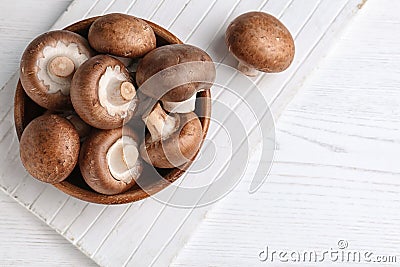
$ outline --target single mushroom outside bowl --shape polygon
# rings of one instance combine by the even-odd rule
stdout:
[[[146,191],[137,185],[134,186],[127,191],[123,193],[112,195],[106,195],[98,193],[91,189],[84,181],[77,165],[69,177],[65,180],[59,183],[54,184],[55,187],[67,194],[82,200],[94,203],[105,204],[120,204],[134,202],[143,199],[160,191],[180,177],[191,164],[192,160],[179,168],[165,169],[159,172],[165,180],[161,180],[150,165],[144,164],[142,174],[140,178],[142,180],[141,185],[145,184]],[[34,118],[43,114],[46,110],[35,103],[27,96],[20,82],[18,82],[16,89],[14,103],[14,117],[16,130],[19,140],[25,128]],[[206,136],[210,122],[211,108],[211,97],[210,90],[205,90],[197,93],[198,99],[195,112],[199,117],[202,128],[202,141]],[[169,44],[181,44],[182,42],[178,38],[168,31],[160,26],[151,22],[146,21],[153,29],[156,35],[157,47]],[[87,38],[90,25],[99,17],[94,17],[80,21],[65,28],[67,30],[77,33],[86,38]],[[192,159],[196,158],[197,152]]]

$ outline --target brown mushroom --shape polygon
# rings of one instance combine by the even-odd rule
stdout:
[[[80,169],[83,177],[87,184],[95,191],[104,194],[111,195],[124,192],[134,186],[142,171],[142,162],[139,156],[138,147],[138,138],[136,134],[127,127],[110,130],[95,130],[83,143],[79,158]]]
[[[80,145],[78,133],[69,121],[57,115],[51,114],[47,114],[36,118],[29,123],[22,134],[20,142],[20,155],[22,163],[28,172],[34,177],[41,181],[49,183],[57,183],[62,181],[67,178],[74,168],[78,160]]]
[[[192,112],[180,114],[167,115],[161,106],[157,103],[152,111],[147,116],[143,118],[150,133],[146,135],[145,140],[140,147],[140,155],[146,162],[158,168],[172,168],[181,166],[192,159],[199,150],[202,139],[202,127],[199,119],[196,114]]]
[[[246,75],[251,76],[256,76],[258,71],[270,73],[279,72],[283,71],[288,68],[293,60],[295,51],[294,41],[289,31],[278,19],[271,15],[261,12],[249,12],[239,16],[231,22],[226,31],[225,40],[229,50],[239,62],[238,69]]]
[[[88,37],[89,43],[96,51],[122,57],[127,57],[131,58],[140,57],[152,50],[156,47],[156,38],[153,29],[143,20],[126,14],[112,13],[100,17],[94,21],[89,30]]]
[[[88,60],[76,71],[71,84],[71,101],[76,112],[85,122],[94,127],[102,129],[112,129],[120,127],[125,123],[129,121],[136,111],[138,100],[136,96],[136,91],[129,74],[122,62],[110,56],[104,55],[98,55]]]
[[[83,37],[75,33],[64,30],[58,30],[45,33],[34,39],[27,47],[22,56],[20,66],[20,79],[23,87],[28,96],[39,105],[47,109],[54,110],[64,110],[72,108],[69,95],[72,76],[75,70],[84,62],[93,55],[88,43]]]
[[[137,68],[136,77],[136,81],[142,92],[147,95],[162,102],[164,108],[169,112],[185,113],[194,111],[195,107],[196,94],[198,91],[210,89],[215,79],[216,72],[214,64],[208,54],[201,49],[190,45],[182,44],[176,44],[159,47],[148,53],[140,62]]]

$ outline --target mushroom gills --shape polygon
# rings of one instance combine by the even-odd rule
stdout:
[[[136,91],[132,83],[129,82],[125,74],[121,72],[121,67],[118,65],[113,68],[109,66],[101,77],[99,81],[98,95],[101,106],[104,107],[109,115],[114,116],[118,115],[122,117],[127,116],[127,112],[131,109],[134,110],[136,105],[135,102],[131,103],[130,101],[135,97]]]
[[[180,120],[179,116],[175,114],[169,115],[163,110],[159,103],[157,103],[152,111],[146,116],[143,119],[150,133],[153,142],[167,139],[175,132],[177,131],[180,125]]]
[[[140,163],[138,159],[139,153],[137,148],[137,144],[130,136],[124,136],[118,139],[108,150],[106,155],[108,167],[110,172],[114,179],[121,181],[127,184],[131,182],[133,178],[138,176],[137,169]]]
[[[178,102],[162,101],[163,107],[166,111],[173,113],[186,113],[193,112],[195,109],[196,99],[196,95],[195,93],[192,97],[184,101]]]
[[[39,69],[37,75],[38,79],[42,81],[49,88],[47,93],[52,94],[59,92],[60,90],[63,95],[69,95],[72,73],[84,62],[89,58],[84,54],[80,53],[78,45],[73,43],[66,45],[62,41],[58,41],[55,47],[51,46],[47,46],[42,50],[43,56],[36,62]]]

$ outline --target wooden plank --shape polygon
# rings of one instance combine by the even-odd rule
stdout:
[[[72,24],[72,23],[76,22],[77,18],[82,18],[86,17],[95,6],[94,4],[98,2],[98,0],[94,0],[96,1],[73,1],[66,11],[62,14],[52,27],[52,29],[61,29],[68,25]],[[73,12],[74,16],[69,15]]]
[[[107,206],[88,203],[88,204],[83,206],[82,210],[78,211],[74,217],[70,225],[66,226],[62,232],[71,242],[75,244],[78,240],[79,241],[89,228],[93,226],[93,225],[105,210]],[[57,217],[53,220],[55,221]]]
[[[64,206],[67,200],[68,200],[68,196],[64,193],[60,193],[56,188],[52,186],[46,185],[44,190],[37,198],[35,202],[31,207],[31,210],[45,221],[45,222],[53,220],[54,214],[58,213],[59,209]]]
[[[151,199],[131,205],[116,207],[104,207],[100,205],[85,205],[31,179],[24,179],[12,189],[16,197],[60,232],[87,254],[103,265],[117,264],[130,265],[134,263],[158,265],[169,261],[176,253],[177,249],[183,245],[207,209],[200,210],[180,210],[164,206]],[[288,21],[288,26],[298,33],[305,32],[305,37],[299,38],[299,57],[309,60],[306,53],[309,43],[318,43],[318,36],[327,32],[332,36],[332,19],[341,11],[352,12],[341,7],[346,3],[353,9],[356,1],[341,0],[342,5],[334,5],[327,1],[309,1],[300,8],[298,2],[273,0],[243,1],[231,2],[210,0],[207,4],[200,0],[156,1],[97,1],[87,3],[77,0],[53,27],[60,28],[84,17],[111,12],[128,12],[132,14],[142,14],[146,19],[150,19],[179,34],[183,40],[196,44],[204,49],[218,62],[234,64],[232,57],[228,55],[223,39],[226,26],[234,17],[249,10],[262,9]],[[307,73],[294,73],[289,79],[276,78],[274,83],[260,86],[264,92],[273,92],[279,96],[282,85],[303,79]],[[222,90],[216,90],[215,98],[240,109],[246,109],[236,98],[230,96]],[[211,124],[209,135],[216,140],[227,140],[216,124]],[[208,169],[209,173],[219,172],[224,169],[226,158],[218,158],[214,169]],[[248,137],[253,148],[261,138],[258,132],[254,132]],[[253,130],[251,120],[246,120],[246,113],[242,113],[247,130]],[[122,238],[125,233],[133,233],[136,240],[127,240]],[[348,17],[341,17],[334,24],[338,27],[347,21]],[[160,239],[159,246],[150,246],[156,236]],[[226,156],[228,144],[218,147]],[[264,79],[265,75],[261,75],[254,81],[258,82],[272,79]],[[165,221],[174,221],[174,227],[166,227]],[[228,79],[233,83],[238,82],[240,78],[234,76]],[[295,62],[292,70],[304,63],[300,60]],[[124,249],[111,248],[118,242]],[[186,184],[190,184],[190,179],[180,179]],[[63,220],[63,216],[68,216],[68,224]],[[308,64],[312,67],[318,57]],[[309,35],[318,30],[320,35]],[[207,154],[212,148],[203,149]],[[68,211],[70,206],[74,207],[73,212]],[[144,6],[154,8],[144,10]],[[137,217],[142,221],[131,220]],[[46,199],[55,199],[52,203]],[[315,28],[317,24],[323,26]],[[212,178],[211,174],[206,176]]]
[[[86,206],[87,204],[86,202],[75,199],[71,197],[69,197],[66,202],[64,206],[57,212],[53,218],[48,221],[49,225],[53,228],[54,228],[63,235],[65,233],[67,229],[81,213]]]
[[[71,246],[71,244],[52,229],[50,228],[39,219],[34,217],[31,213],[5,194],[0,194],[0,208],[1,212],[0,217],[0,266],[54,266],[55,264],[69,266],[95,266],[94,262],[84,255],[79,251]]]
[[[77,245],[90,254],[94,254],[94,253],[99,246],[107,236],[113,229],[121,217],[124,216],[130,206],[129,204],[125,205],[120,205],[115,207],[109,208],[107,207],[101,215],[101,216],[97,217],[95,224],[83,235],[82,235],[80,239],[75,241]]]
[[[175,215],[179,213],[179,211],[175,210],[172,212],[171,213]],[[137,255],[141,255],[141,253],[138,253],[137,250],[134,250],[135,256]],[[131,261],[134,262],[140,262],[140,260],[144,260],[142,259],[139,260],[139,257],[134,259],[136,259],[136,261]],[[169,217],[166,217],[170,219],[166,221],[168,221],[172,219],[177,218],[173,216]],[[129,264],[129,263],[131,259],[130,259],[124,264]],[[151,240],[150,236],[148,239],[146,237],[146,241],[147,240]],[[143,247],[145,248],[149,247],[145,245]],[[181,212],[184,213],[186,215],[187,213],[185,212]],[[157,230],[154,231],[157,232]],[[180,239],[178,238],[177,238],[178,240]],[[154,262],[155,261],[151,262],[154,263]],[[144,264],[146,264],[145,262]],[[139,249],[140,251],[140,248]]]
[[[285,111],[279,121],[277,130],[279,146],[275,163],[267,182],[257,194],[248,195],[245,184],[238,186],[230,196],[218,203],[203,222],[171,266],[264,266],[270,262],[259,262],[257,253],[267,245],[272,249],[295,251],[334,249],[339,239],[347,239],[352,250],[370,250],[382,255],[397,255],[399,194],[400,166],[398,162],[400,120],[397,116],[399,109],[398,49],[400,39],[396,38],[378,48],[370,36],[381,38],[399,28],[395,21],[397,4],[390,13],[382,8],[391,1],[371,1],[363,9],[363,13],[341,38],[335,48],[306,82],[301,92]],[[335,266],[327,261],[317,266]],[[345,263],[350,266],[361,263]],[[252,227],[246,228],[246,222]],[[298,264],[306,266],[310,263]]]
[[[93,3],[93,8],[89,9],[89,11],[83,16],[86,17],[92,17],[104,14],[110,11],[108,10],[113,6],[114,2],[114,1],[105,0],[101,0],[99,1],[95,1],[94,5]],[[133,0],[132,2],[134,2]]]
[[[163,234],[163,238],[169,238],[171,234],[175,234],[175,227],[173,223],[169,224],[165,228],[165,221],[179,221],[187,216],[188,212],[187,210],[168,207],[169,208],[161,207],[161,209],[155,209],[156,213],[150,212],[150,207],[160,204],[152,200],[148,200],[147,202],[151,202],[148,207],[142,206],[140,219],[141,217],[144,221],[148,221],[152,222],[151,226],[148,230],[143,232],[144,236],[136,241],[128,241],[125,245],[128,252],[132,246],[132,253],[125,261],[120,251],[113,251],[108,258],[105,258],[105,253],[110,250],[111,244],[115,242],[119,235],[125,231],[123,226],[130,227],[138,227],[142,228],[140,221],[134,226],[131,224],[123,224],[118,226],[118,232],[116,232],[110,236],[110,241],[107,240],[109,245],[104,244],[103,246],[95,256],[100,257],[99,262],[106,265],[112,263],[127,265],[131,264],[134,262],[143,265],[148,265],[153,261],[152,257],[144,257],[139,255],[149,254],[156,256],[159,249],[156,246],[150,247],[146,244],[152,240],[150,236]],[[246,10],[254,9],[256,3],[252,2],[253,6],[247,5],[240,6]],[[174,241],[183,243],[182,242],[186,239],[177,237]],[[197,210],[199,214],[197,218],[200,218],[204,213],[205,209],[201,211]],[[159,217],[157,220],[153,220],[154,216]],[[185,224],[188,225],[196,225],[194,224]],[[175,247],[175,244],[170,246]],[[161,238],[159,235],[159,241]]]
[[[47,185],[34,179],[29,179],[31,177],[27,177],[28,179],[23,179],[14,190],[13,193],[12,197],[16,198],[22,204],[30,209],[35,203],[42,193],[45,191],[46,187],[48,187],[51,185]],[[16,178],[17,179],[20,177]]]

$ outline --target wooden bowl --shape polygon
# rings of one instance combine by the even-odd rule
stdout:
[[[82,200],[89,202],[103,204],[120,204],[134,202],[143,199],[160,191],[179,178],[191,164],[193,162],[189,162],[179,168],[167,169],[157,169],[157,170],[145,163],[143,172],[140,178],[142,188],[137,185],[124,193],[113,195],[104,195],[96,192],[89,187],[84,181],[82,177],[78,165],[67,179],[60,183],[54,184],[55,187],[67,194]],[[14,108],[14,117],[16,130],[19,140],[25,127],[35,118],[43,114],[46,110],[35,103],[27,96],[20,82],[18,82],[15,93]],[[199,117],[202,125],[203,133],[203,141],[205,138],[209,127],[211,110],[211,99],[210,90],[198,92],[195,112]],[[156,35],[157,41],[157,47],[168,44],[181,44],[182,41],[165,29],[158,25],[148,21],[146,21],[153,29]],[[87,38],[88,31],[90,26],[97,17],[93,17],[78,22],[65,28],[67,30],[75,32]],[[161,180],[160,175],[165,178]],[[196,154],[192,159],[195,160]]]

